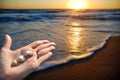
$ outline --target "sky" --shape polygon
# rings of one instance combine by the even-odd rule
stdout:
[[[74,8],[79,6],[80,5],[81,5],[83,6],[81,6],[81,8],[94,9],[114,9],[119,8],[120,10],[120,6],[119,3],[120,5],[120,0],[79,0],[81,1],[77,0],[77,2],[79,4],[74,4],[73,6],[72,2],[73,4],[76,0],[0,0],[0,8],[3,9],[7,8],[8,9],[57,9],[61,8],[59,9]],[[77,5],[79,5],[78,6],[74,6]],[[88,6],[84,6],[85,5],[87,5]],[[82,4],[83,4],[85,4],[83,5]]]

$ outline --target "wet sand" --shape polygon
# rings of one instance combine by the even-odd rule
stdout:
[[[98,51],[97,51],[95,55],[93,55],[90,57],[86,59],[82,60],[78,60],[70,62],[69,63],[54,67],[43,71],[35,72],[31,74],[23,80],[120,80],[118,79],[120,76],[119,77],[120,73],[120,64],[119,66],[120,62],[120,36],[115,36],[117,37],[111,37],[105,46],[105,47]]]

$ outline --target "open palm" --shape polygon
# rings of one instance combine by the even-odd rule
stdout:
[[[33,42],[30,44],[26,46],[16,50],[11,50],[10,47],[11,49],[12,40],[10,36],[8,35],[6,35],[4,43],[4,45],[1,50],[0,53],[0,80],[18,80],[18,79],[20,80],[24,78],[40,66],[40,64],[50,57],[52,54],[52,52],[51,51],[55,49],[55,43],[53,42],[51,42],[47,40],[42,40]],[[28,52],[28,50],[33,52],[33,56],[29,58],[23,63],[17,66],[11,66],[13,61],[19,57],[17,56],[19,56],[26,52],[27,50]],[[41,55],[39,58],[37,55],[38,52],[42,54]]]

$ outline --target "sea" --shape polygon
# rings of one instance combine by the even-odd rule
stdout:
[[[113,9],[105,10],[103,9],[99,10],[95,9],[91,10],[92,9],[86,10],[80,10],[62,9],[0,9],[0,49],[3,45],[3,43],[5,34],[9,34],[12,38],[13,42],[11,50],[15,50],[24,46],[34,41],[39,40],[47,40],[52,41],[56,43],[56,50],[53,51],[53,56],[43,63],[41,65],[36,71],[43,70],[73,61],[86,59],[93,55],[95,55],[97,51],[103,48],[111,36],[115,36],[120,35],[120,9]]]

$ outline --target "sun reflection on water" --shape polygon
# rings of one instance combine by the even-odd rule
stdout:
[[[80,23],[76,22],[71,22],[71,26],[80,26]]]
[[[71,24],[71,25],[68,30],[68,36],[67,34],[68,41],[68,45],[70,53],[71,52],[79,52],[80,51],[79,46],[80,48],[80,44],[82,40],[81,35],[82,29],[78,26],[80,26],[80,23],[74,22],[69,23]]]

